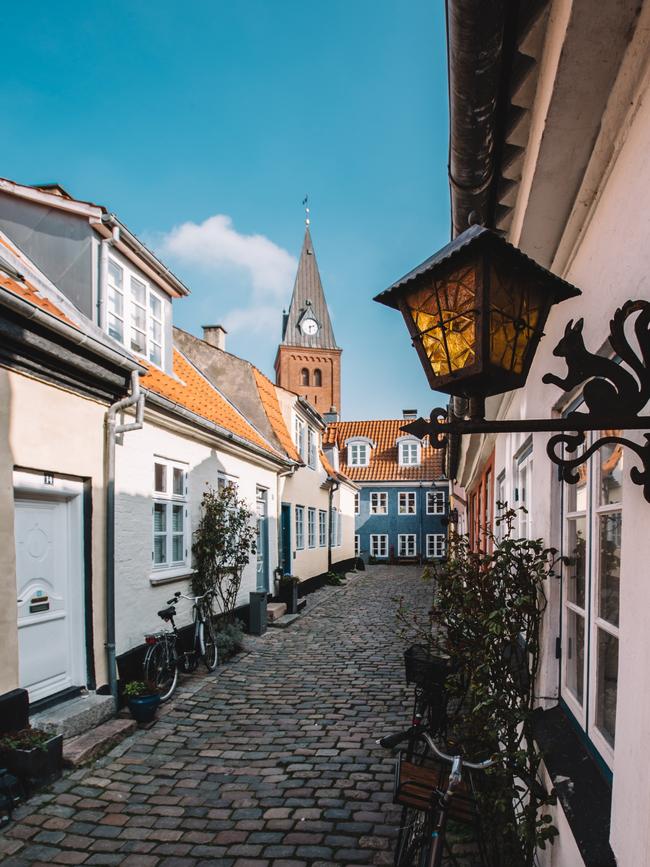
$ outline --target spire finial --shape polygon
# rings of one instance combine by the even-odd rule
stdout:
[[[303,198],[302,204],[305,208],[305,224],[308,228],[310,224],[310,215],[309,200],[309,196],[305,194],[304,200]]]

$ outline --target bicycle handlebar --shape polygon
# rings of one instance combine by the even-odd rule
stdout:
[[[212,589],[210,589],[203,594],[195,597],[184,594],[180,591],[176,591],[173,598],[167,601],[167,605],[171,605],[178,601],[179,598],[183,598],[195,604],[202,599],[204,599],[206,596],[213,595],[215,591]]]
[[[485,770],[497,764],[499,760],[505,760],[505,757],[493,756],[489,759],[477,763],[464,760],[460,755],[449,755],[440,750],[429,733],[417,726],[413,726],[402,732],[386,736],[376,742],[383,747],[389,748],[393,748],[403,741],[409,739],[415,732],[420,737],[424,738],[431,749],[438,758],[454,766],[458,766],[458,761],[462,760],[462,766],[475,770]]]

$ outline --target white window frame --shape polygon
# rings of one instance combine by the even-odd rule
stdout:
[[[413,533],[406,534],[398,534],[398,558],[411,558],[417,556],[417,534]]]
[[[445,492],[440,490],[428,490],[426,493],[426,515],[444,515],[446,501]]]
[[[360,538],[359,534],[355,534],[354,539],[355,549],[354,547],[355,553],[355,557],[358,557],[360,553]]]
[[[398,447],[398,461],[400,466],[419,466],[421,462],[421,445],[419,441],[414,439],[399,440]]]
[[[306,463],[308,458],[307,449],[307,436],[306,432],[308,427],[304,420],[296,414],[294,417],[294,443],[299,454],[302,460]]]
[[[303,550],[305,547],[305,507],[301,505],[295,505],[295,542],[297,550]]]
[[[354,504],[354,514],[359,516],[360,512],[360,492],[356,491],[354,495],[355,499]]]
[[[309,467],[315,470],[317,467],[317,436],[314,430],[309,426],[307,426],[307,462]]]
[[[307,542],[309,548],[316,548],[316,509],[310,506],[307,511]]]
[[[617,691],[619,686],[620,662],[620,607],[618,626],[599,616],[600,573],[599,522],[602,517],[618,513],[623,515],[624,507],[623,499],[616,503],[599,504],[600,466],[602,452],[598,452],[582,465],[587,471],[586,482],[585,510],[570,510],[565,506],[570,493],[568,484],[563,485],[562,529],[563,533],[563,554],[570,557],[568,524],[572,521],[583,520],[586,534],[584,556],[584,609],[576,602],[569,599],[568,591],[570,584],[567,566],[563,570],[562,593],[561,676],[560,693],[570,711],[606,764],[613,769],[614,761],[614,748],[596,724],[599,681],[598,636],[599,631],[605,632],[617,640],[619,645],[619,667],[617,675]],[[583,631],[582,704],[573,692],[568,682],[570,655],[568,622],[571,614],[582,621]],[[598,433],[589,433],[584,448],[588,448]]]
[[[160,368],[164,367],[165,349],[164,317],[165,304],[163,295],[154,289],[149,281],[141,275],[113,256],[108,257],[106,330],[108,334],[131,351],[143,357]],[[139,283],[144,289],[144,303],[138,302],[132,289],[132,281]],[[137,328],[134,321],[136,310],[144,313],[143,328]],[[141,349],[138,344],[134,344],[136,334],[142,334],[144,345]],[[111,319],[120,323],[122,334],[111,328]],[[116,269],[121,275],[121,287],[116,280],[111,269]],[[154,332],[156,325],[159,330],[159,340],[154,339]],[[159,316],[154,311],[155,305],[159,307]],[[118,297],[122,310],[118,313]]]
[[[348,445],[348,465],[352,467],[364,467],[369,465],[369,457],[370,447],[368,443],[362,442],[353,442]]]
[[[398,515],[403,516],[411,516],[417,514],[417,492],[413,491],[398,491]],[[409,504],[412,503],[412,509],[411,511]]]
[[[514,503],[516,511],[516,531],[519,538],[533,539],[532,517],[533,513],[533,449],[532,438],[529,438],[514,456],[513,478],[514,482]],[[523,507],[526,511],[519,511]]]
[[[497,507],[497,503],[506,504],[508,500],[507,493],[507,480],[506,471],[504,468],[496,478],[495,493],[495,512],[497,519],[503,516],[505,506]],[[495,521],[494,533],[500,542],[505,536],[506,527],[504,522],[500,522],[497,526]]]
[[[384,515],[388,514],[388,492],[384,491],[374,491],[370,493],[370,515]]]
[[[446,536],[444,533],[426,534],[426,553],[427,559],[439,559],[444,557],[446,553]]]
[[[387,559],[389,555],[388,536],[387,534],[370,534],[370,556],[376,559]]]
[[[189,550],[189,537],[188,479],[187,464],[156,456],[153,457],[153,480],[152,489],[153,493],[152,514],[152,571],[157,572],[181,568],[188,564]],[[164,560],[156,561],[156,538],[164,538]],[[157,512],[164,514],[165,527],[164,531],[157,531],[155,520]],[[156,484],[156,464],[163,469],[163,484],[159,489]],[[174,540],[180,538],[182,557],[174,560]],[[174,532],[173,519],[175,514],[181,514],[182,530]],[[175,480],[180,480],[180,490],[173,489]]]
[[[319,523],[319,547],[327,547],[327,512],[324,510],[319,510],[319,515],[318,519]]]

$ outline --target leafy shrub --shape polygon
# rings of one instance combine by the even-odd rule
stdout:
[[[21,730],[9,732],[0,737],[0,751],[17,749],[24,750],[30,750],[36,748],[44,748],[45,745],[53,736],[52,732],[47,732],[30,726]]]
[[[242,622],[237,619],[231,622],[225,622],[219,626],[216,635],[216,642],[220,661],[224,661],[235,655],[242,649],[243,643],[244,630]]]
[[[344,576],[340,575],[340,574],[333,571],[329,571],[325,577],[325,584],[333,586],[339,586],[345,583]]]
[[[123,694],[128,698],[132,698],[150,695],[154,695],[158,693],[158,691],[154,685],[143,681],[128,681],[123,688]]]

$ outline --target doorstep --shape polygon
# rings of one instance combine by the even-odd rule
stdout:
[[[300,618],[300,614],[285,614],[280,617],[270,622],[270,627],[281,628],[287,628]]]
[[[30,716],[30,723],[33,727],[57,734],[61,734],[67,739],[80,735],[100,725],[115,715],[115,700],[109,695],[100,695],[93,692],[69,699]]]
[[[131,719],[114,718],[79,736],[64,741],[63,750],[63,762],[66,767],[78,767],[86,764],[105,754],[125,738],[134,732],[137,728],[136,722]]]

